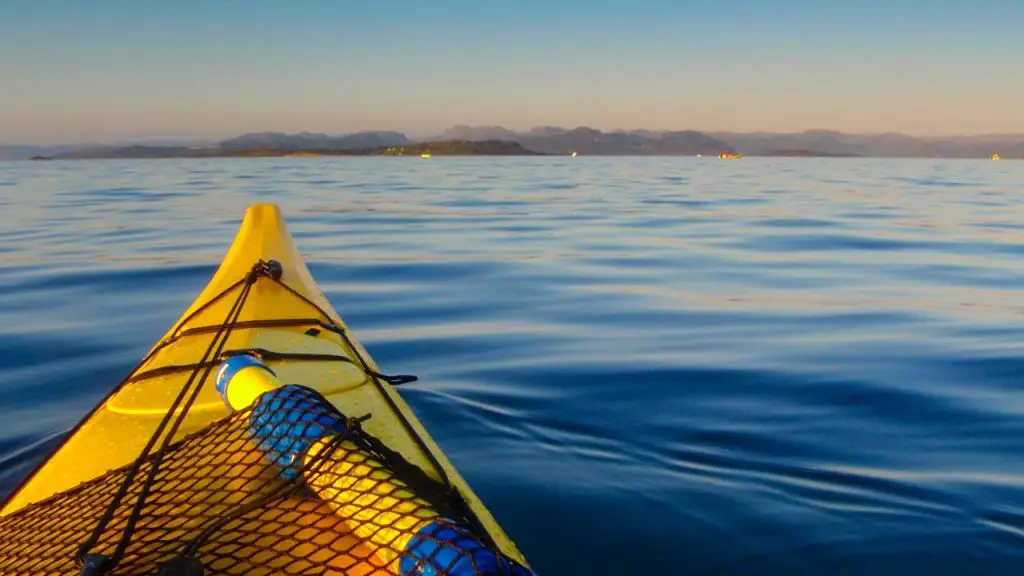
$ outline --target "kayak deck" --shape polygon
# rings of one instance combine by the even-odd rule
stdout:
[[[321,393],[334,407],[351,416],[372,415],[360,427],[429,480],[457,492],[479,527],[502,553],[525,566],[524,558],[435,443],[317,287],[288,231],[278,208],[270,203],[250,206],[235,240],[211,281],[182,317],[152,349],[134,371],[77,426],[57,449],[6,500],[0,510],[0,531],[13,516],[57,515],[63,498],[122,478],[118,470],[133,463],[158,427],[190,375],[232,354],[247,352],[261,356],[285,384],[300,384]],[[212,535],[205,550],[231,550],[245,534],[267,534],[270,527],[282,532],[285,539],[273,545],[279,560],[259,559],[240,572],[225,567],[223,573],[269,573],[286,568],[288,573],[305,573],[298,565],[309,561],[327,549],[333,550],[330,574],[370,574],[382,565],[323,502],[297,494],[264,505],[228,530]],[[210,428],[234,420],[215,388],[212,374],[202,381],[197,396],[171,439],[187,447]],[[252,453],[218,447],[223,452],[189,473],[229,481],[225,472]],[[244,302],[221,345],[221,357],[200,362],[224,326],[234,304],[247,288]],[[243,281],[258,262],[280,264],[280,275],[266,274],[246,286]],[[146,518],[164,516],[190,501],[157,503],[152,511],[147,500]],[[0,544],[0,568],[30,552],[31,545],[13,550]],[[31,563],[20,562],[26,569],[9,573],[49,573],[30,569]],[[117,514],[109,526],[114,533],[123,519]],[[74,545],[89,536],[74,531]],[[99,492],[95,500],[105,505],[109,499]],[[96,547],[110,546],[112,541],[101,539]],[[125,500],[127,507],[133,501],[131,488]],[[308,548],[319,541],[327,546]]]

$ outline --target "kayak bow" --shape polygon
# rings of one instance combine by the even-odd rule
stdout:
[[[92,550],[111,554],[126,525],[138,532],[123,552],[125,570],[147,570],[177,553],[166,542],[169,532],[146,534],[182,515],[173,532],[215,574],[323,573],[342,574],[393,573],[393,554],[378,554],[370,544],[387,545],[376,532],[361,540],[364,529],[351,516],[338,521],[337,514],[363,500],[351,495],[351,483],[339,488],[340,470],[353,470],[375,461],[364,456],[356,463],[333,462],[332,475],[307,482],[305,490],[285,489],[293,478],[279,475],[268,459],[243,455],[247,441],[230,430],[243,430],[247,412],[235,412],[216,389],[215,369],[239,354],[256,358],[282,382],[299,384],[348,417],[370,415],[369,419],[347,420],[346,425],[356,425],[346,446],[370,446],[379,457],[442,489],[450,501],[437,506],[468,518],[479,539],[513,562],[526,566],[524,558],[393,387],[411,379],[384,376],[317,286],[274,204],[257,204],[248,208],[239,231],[216,273],[194,302],[125,379],[85,417],[0,506],[0,573],[46,574],[80,559],[72,551],[88,539],[104,509],[112,506],[113,515],[102,534],[93,539]],[[380,497],[383,489],[393,496],[417,482],[381,481],[370,503],[396,499]],[[168,440],[162,462],[140,459],[150,439]],[[197,488],[181,489],[181,482],[193,482],[211,502],[202,514],[195,513]],[[245,492],[258,478],[263,484],[278,482],[283,496],[272,496],[268,487]],[[175,402],[193,378],[196,395],[191,403]],[[318,495],[350,494],[344,505],[318,500]],[[138,515],[136,525],[131,522],[129,510],[147,488]],[[110,505],[117,487],[126,486],[123,502]],[[233,518],[226,524],[211,517],[212,509]],[[147,475],[154,477],[152,489],[138,486]],[[316,565],[324,549],[331,549],[330,560]],[[206,356],[216,342],[220,350],[216,358]],[[161,428],[168,420],[181,421],[177,427]],[[39,560],[59,555],[63,564]],[[320,443],[314,453],[331,456]],[[432,507],[426,518],[442,518]],[[139,465],[134,483],[129,471]],[[40,539],[69,540],[38,544]],[[238,455],[223,447],[238,447]],[[233,529],[237,540],[227,539]]]

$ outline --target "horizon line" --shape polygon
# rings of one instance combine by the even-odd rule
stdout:
[[[852,132],[828,128],[810,128],[786,131],[770,130],[713,130],[690,128],[620,128],[606,129],[588,125],[569,127],[553,124],[540,124],[525,128],[514,128],[499,124],[453,124],[447,128],[433,132],[412,132],[394,129],[376,129],[372,128],[333,132],[315,132],[308,130],[298,130],[292,131],[269,129],[239,132],[229,136],[140,136],[98,140],[67,140],[38,143],[27,140],[12,140],[0,139],[0,146],[50,147],[61,146],[124,145],[158,141],[173,141],[195,143],[216,143],[250,134],[283,134],[287,135],[314,134],[332,136],[344,136],[356,134],[390,132],[399,133],[411,139],[435,138],[442,136],[445,131],[458,128],[484,129],[488,128],[508,130],[517,134],[524,135],[537,128],[550,128],[568,131],[580,129],[591,129],[604,133],[627,132],[680,132],[689,131],[712,135],[790,135],[820,132],[864,137],[871,136],[897,135],[920,139],[980,138],[993,137],[1019,137],[1024,139],[1024,132],[994,132],[925,134],[895,131],[878,131]]]

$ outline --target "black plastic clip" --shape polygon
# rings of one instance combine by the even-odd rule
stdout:
[[[106,555],[95,553],[88,553],[81,556],[82,565],[82,569],[79,576],[100,576],[107,573],[109,566],[110,558]]]
[[[417,381],[418,377],[414,375],[389,375],[373,371],[368,371],[370,375],[371,375],[384,381],[393,386],[397,386]]]
[[[177,556],[162,564],[157,572],[157,576],[203,576],[204,572],[204,567],[199,559],[189,556]]]
[[[276,281],[281,279],[283,272],[283,267],[281,263],[274,259],[272,259],[266,262],[268,272],[271,278]]]

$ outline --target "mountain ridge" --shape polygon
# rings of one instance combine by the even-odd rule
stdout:
[[[145,157],[149,148],[163,154],[199,155],[191,151],[206,150],[208,155],[254,150],[280,151],[358,150],[444,141],[506,141],[519,143],[525,150],[547,154],[616,155],[711,155],[724,151],[741,153],[748,156],[834,156],[956,158],[985,158],[997,153],[1008,159],[1024,156],[1024,133],[934,136],[914,136],[893,132],[855,134],[826,129],[815,129],[798,132],[755,132],[631,129],[601,130],[585,126],[570,128],[546,125],[518,131],[498,125],[475,126],[459,123],[436,135],[416,138],[397,131],[364,131],[341,134],[314,133],[252,132],[218,141],[178,140],[152,138],[114,144],[25,145],[0,144],[0,160],[18,160],[38,157],[83,158],[123,157]]]

